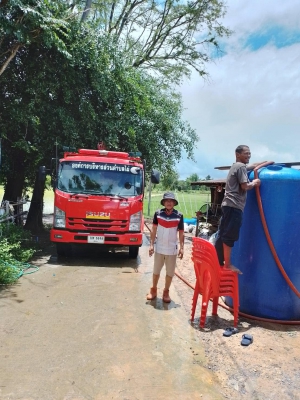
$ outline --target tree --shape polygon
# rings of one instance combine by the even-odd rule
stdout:
[[[0,76],[4,72],[10,63],[16,56],[19,50],[25,47],[42,43],[49,48],[54,46],[57,50],[69,57],[64,40],[66,39],[68,31],[68,21],[64,17],[70,8],[65,1],[59,0],[55,1],[37,0],[11,0],[0,7]]]
[[[162,177],[161,181],[161,185],[164,191],[165,190],[176,190],[178,186],[178,184],[179,174],[171,169],[167,171],[166,171]]]
[[[193,186],[192,187],[191,182],[196,182],[200,180],[199,176],[197,176],[199,175],[195,173],[191,175],[186,179],[187,184],[189,188],[189,190],[199,190],[199,186]]]
[[[40,228],[41,220],[37,221],[35,215],[41,215],[40,206],[42,199],[40,187],[36,179],[36,172],[39,165],[44,164],[48,166],[51,158],[55,156],[54,148],[55,142],[76,147],[95,147],[97,141],[104,140],[109,148],[123,151],[140,150],[147,161],[148,171],[154,166],[159,167],[163,172],[170,170],[175,161],[179,159],[183,150],[192,156],[194,142],[197,138],[193,129],[181,119],[182,104],[181,99],[151,76],[142,71],[124,66],[123,55],[110,37],[94,31],[73,21],[70,25],[67,46],[71,59],[54,47],[50,49],[43,45],[21,48],[4,75],[0,76],[0,101],[3,106],[0,112],[0,129],[2,136],[4,167],[1,171],[2,181],[5,185],[5,199],[14,200],[20,196],[26,185],[37,188],[34,193],[26,226],[33,231]],[[14,186],[19,182],[17,192]]]
[[[195,173],[191,175],[186,179],[190,182],[196,182],[200,180],[200,179],[197,173]]]
[[[183,76],[189,76],[193,68],[203,77],[207,76],[206,66],[220,49],[219,41],[222,37],[230,35],[231,31],[223,26],[220,21],[225,14],[226,10],[224,2],[220,0],[198,0],[183,2],[176,0],[100,0],[92,2],[88,0],[83,1],[77,0],[77,4],[83,9],[82,21],[91,21],[100,29],[113,36],[116,41],[122,45],[126,54],[127,64],[134,67],[150,69],[163,75],[172,82],[179,82]]]
[[[178,183],[178,190],[181,191],[187,191],[191,189],[190,184],[191,183],[189,183],[185,180],[179,180]]]

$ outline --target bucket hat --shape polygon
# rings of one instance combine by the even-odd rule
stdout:
[[[166,194],[165,192],[161,201],[161,205],[164,205],[164,201],[170,199],[168,200],[173,200],[175,202],[175,206],[178,205],[178,202],[175,197],[174,193],[170,192],[166,192]]]

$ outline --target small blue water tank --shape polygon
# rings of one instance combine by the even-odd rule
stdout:
[[[261,220],[255,189],[247,192],[247,203],[244,211],[243,222],[240,232],[239,241],[235,243],[232,253],[232,263],[243,271],[243,275],[239,275],[240,311],[255,316],[272,319],[287,320],[300,320],[300,298],[292,291],[279,269],[269,247]],[[300,171],[295,169],[274,164],[258,170],[261,181],[260,191],[263,208],[270,235],[280,261],[286,273],[298,291],[300,291]],[[226,303],[232,306],[230,298],[226,298]],[[255,178],[252,171],[249,176],[251,180]]]
[[[189,225],[196,225],[197,223],[197,218],[184,218],[184,223],[187,223]]]

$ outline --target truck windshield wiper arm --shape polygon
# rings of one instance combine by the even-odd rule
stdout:
[[[78,196],[89,197],[90,195],[101,196],[109,196],[108,194],[96,192],[94,191],[84,191],[86,192],[70,193],[71,198],[72,197]]]
[[[103,193],[99,193],[91,191],[92,192],[86,192],[70,193],[70,196],[73,197],[83,197],[87,198],[91,196],[89,195],[104,196],[108,196],[108,195]]]
[[[70,193],[70,197],[83,197],[87,198],[89,197],[88,194],[80,193]]]
[[[115,195],[110,195],[111,200],[112,199],[117,198],[121,200],[127,200],[129,199],[125,197],[118,194],[113,194]]]

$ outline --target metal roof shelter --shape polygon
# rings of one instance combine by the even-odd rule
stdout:
[[[207,180],[206,180],[191,182],[192,187],[193,186],[202,186],[213,187],[220,186],[220,185],[225,187],[226,182],[226,178],[221,178],[223,179]]]
[[[196,232],[195,235],[197,237],[199,233],[199,224],[202,222],[210,224],[212,228],[213,232],[217,231],[220,217],[221,217],[221,204],[224,196],[225,190],[226,178],[221,178],[223,179],[206,180],[191,182],[191,186],[205,186],[210,188],[210,192],[211,196],[210,201],[202,206],[196,214],[197,218]]]

